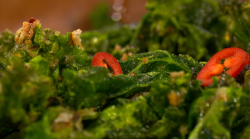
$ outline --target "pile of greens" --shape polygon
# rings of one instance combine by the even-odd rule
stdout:
[[[238,47],[250,53],[250,34],[250,2],[235,0],[184,0],[180,1],[162,0],[148,0],[146,6],[148,12],[138,25],[115,25],[111,27],[106,27],[96,31],[83,32],[80,36],[83,49],[71,43],[71,32],[63,35],[58,31],[43,29],[40,23],[34,29],[34,34],[28,43],[15,43],[15,34],[7,30],[1,33],[0,38],[0,137],[9,139],[23,138],[27,139],[40,138],[77,138],[183,138],[195,139],[220,138],[227,139],[231,138],[244,139],[250,137],[250,88],[250,72],[248,67],[238,76],[236,80],[227,74],[223,74],[221,79],[214,78],[214,82],[210,87],[202,88],[201,81],[194,79],[206,62],[198,62],[207,60],[216,52],[227,47]],[[118,59],[123,71],[122,75],[112,76],[112,70],[101,67],[91,67],[91,61],[94,54],[101,51],[110,53]]]

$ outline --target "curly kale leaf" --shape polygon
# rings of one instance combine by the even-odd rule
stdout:
[[[83,126],[82,121],[84,121],[97,118],[98,114],[97,112],[93,111],[93,109],[83,109],[76,111],[61,107],[50,107],[47,111],[43,113],[42,118],[35,122],[29,125],[23,129],[23,135],[25,139],[42,138],[56,139],[59,138],[96,138],[93,134],[83,129]]]
[[[122,69],[124,73],[123,75],[110,76],[109,70],[102,67],[83,68],[80,71],[64,70],[63,75],[64,80],[64,84],[66,88],[65,94],[62,93],[64,97],[66,102],[71,106],[75,108],[86,107],[96,107],[99,101],[93,101],[96,100],[103,101],[108,98],[109,99],[117,97],[130,97],[135,94],[139,92],[148,91],[152,83],[159,81],[169,81],[170,72],[179,71],[184,71],[188,73],[191,73],[193,69],[198,70],[199,64],[190,57],[182,55],[178,56],[172,55],[168,52],[158,50],[160,51],[149,52],[151,53],[138,54],[131,56],[129,60],[121,63]]]
[[[241,88],[227,87],[222,87],[220,88],[213,88],[202,91],[202,96],[195,100],[190,108],[189,119],[189,125],[192,130],[189,136],[190,139],[197,138],[211,137],[214,138],[237,138],[246,134],[244,130],[245,126],[247,128],[249,123],[245,116],[242,116],[249,113],[247,111],[249,95]],[[245,134],[238,134],[243,132]]]
[[[198,97],[201,92],[200,83],[193,83],[194,87],[190,86],[190,74],[184,74],[182,71],[180,74],[173,76],[173,74],[169,81],[161,81],[153,83],[153,84],[149,92],[143,94],[132,99],[123,99],[119,98],[115,99],[111,105],[102,111],[99,118],[86,128],[87,130],[93,133],[97,136],[103,138],[159,138],[180,137],[184,137],[188,134],[187,113],[187,109],[190,105],[190,101],[192,101]]]
[[[65,86],[65,92],[62,93],[62,96],[66,105],[70,106],[75,109],[78,109],[82,107],[95,107],[103,100],[108,97],[108,92],[109,88],[110,81],[109,83],[110,77],[109,72],[107,69],[98,67],[91,67],[78,72],[71,70],[67,69],[63,71],[63,78],[64,78],[63,82]]]
[[[187,54],[193,57],[197,60],[203,59],[207,59],[210,57],[209,54],[212,54],[220,49],[223,42],[221,34],[225,33],[226,27],[225,29],[226,20],[220,15],[219,6],[219,2],[215,1],[211,1],[201,0],[197,1],[191,0],[175,1],[173,2],[156,0],[158,1],[149,0],[146,5],[146,6],[149,11],[144,17],[141,22],[140,26],[137,28],[136,33],[131,43],[136,45],[136,46],[140,47],[140,52],[151,51],[161,49],[167,50],[172,53],[177,54]],[[214,32],[210,31],[210,29],[221,28],[218,30],[213,30]],[[219,22],[217,25],[217,20]]]
[[[134,54],[138,52],[138,48],[134,47],[129,44],[130,40],[132,39],[135,28],[132,26],[126,26],[116,25],[118,26],[113,26],[104,28],[100,30],[96,31],[83,32],[80,36],[82,40],[82,43],[81,43],[85,50],[89,55],[93,55],[98,52],[106,52],[110,53],[116,57],[117,59],[121,59],[124,54],[128,54],[129,52]]]
[[[1,71],[0,76],[0,110],[1,114],[0,118],[1,122],[0,136],[4,136],[4,135],[8,134],[8,130],[15,129],[20,124],[27,124],[35,120],[39,117],[40,113],[42,113],[48,104],[48,99],[54,95],[55,89],[52,82],[51,78],[43,74],[43,72],[37,74],[36,71],[41,71],[38,66],[34,71],[33,66],[29,68],[26,64],[25,66],[20,59],[16,57],[12,57],[11,64],[5,71]]]
[[[15,37],[13,33],[7,30],[6,30],[0,34],[0,70],[2,69],[6,69],[7,65],[9,64],[9,60],[13,55],[15,51],[15,45],[16,47],[15,43],[14,38]],[[17,56],[19,55],[17,54],[16,54]]]
[[[249,2],[245,2],[237,0],[229,0],[231,1],[224,0],[220,1],[202,0],[194,0],[172,1],[148,0],[146,6],[149,11],[143,18],[131,42],[134,45],[140,48],[140,52],[150,51],[159,50],[157,49],[167,50],[171,53],[178,54],[187,54],[197,60],[208,60],[213,54],[222,49],[228,47],[240,47],[247,51],[247,48],[249,40],[249,16],[248,12],[249,6]]]
[[[135,74],[139,73],[156,72],[163,72],[184,71],[191,74],[192,70],[198,73],[199,63],[197,62],[191,57],[187,55],[183,55],[177,56],[172,54],[167,51],[160,50],[156,50],[156,51],[145,53],[138,54],[131,56],[130,56],[128,60],[124,62],[121,62],[121,66],[124,74],[132,73]]]

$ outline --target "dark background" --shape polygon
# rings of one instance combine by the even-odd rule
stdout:
[[[0,32],[4,31],[6,28],[15,33],[17,29],[21,27],[23,22],[29,20],[29,18],[33,17],[40,20],[43,28],[50,28],[53,30],[57,30],[64,34],[67,32],[70,32],[79,28],[84,31],[89,30],[96,29],[93,23],[100,23],[98,24],[114,22],[111,17],[113,15],[121,15],[121,19],[117,22],[125,24],[139,22],[143,15],[147,12],[145,8],[146,0],[0,0]],[[108,13],[107,17],[101,15],[106,13],[105,12],[109,12]]]

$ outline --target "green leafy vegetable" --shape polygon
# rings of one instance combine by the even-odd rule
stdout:
[[[186,0],[178,1],[156,0],[148,0],[146,7],[148,11],[139,24],[127,25],[113,25],[101,28],[100,24],[93,25],[100,30],[84,32],[80,34],[73,34],[80,30],[68,32],[64,35],[59,32],[48,29],[43,29],[39,20],[27,24],[29,28],[25,33],[24,26],[14,34],[7,30],[1,33],[0,40],[0,138],[24,138],[28,139],[39,138],[51,138],[55,139],[68,138],[178,138],[184,139],[213,138],[237,138],[242,139],[249,138],[250,122],[249,118],[250,114],[249,99],[250,76],[249,65],[235,78],[223,73],[220,79],[213,78],[213,84],[205,88],[201,86],[201,82],[195,79],[200,70],[214,53],[226,47],[239,47],[249,53],[249,2],[234,0],[223,0],[219,1],[207,0]],[[101,51],[110,53],[117,58],[122,70],[123,74],[113,76],[111,68],[97,67],[91,67],[91,61],[94,54]],[[93,21],[107,13],[108,7],[104,7],[98,9],[104,13],[95,12],[92,16]],[[201,59],[205,62],[197,62]],[[106,25],[112,23],[107,21]]]

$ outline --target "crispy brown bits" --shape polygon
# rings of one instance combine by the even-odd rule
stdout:
[[[34,30],[39,23],[40,25],[40,21],[38,20],[33,19],[35,18],[31,18],[29,22],[23,22],[23,27],[17,30],[15,37],[15,40],[17,44],[28,44],[33,43],[29,40],[33,37],[34,33]]]
[[[80,35],[82,31],[79,29],[78,29],[74,31],[70,34],[71,40],[71,44],[74,46],[76,43],[80,48],[80,49],[84,50],[81,44],[81,40]]]
[[[184,101],[183,100],[182,94],[181,96],[178,92],[171,90],[170,94],[169,92],[167,96],[169,100],[169,104],[173,106],[177,106]]]
[[[142,59],[142,62],[145,64],[149,63],[148,62],[148,58],[146,57]]]
[[[132,76],[136,75],[132,72],[129,74]]]

